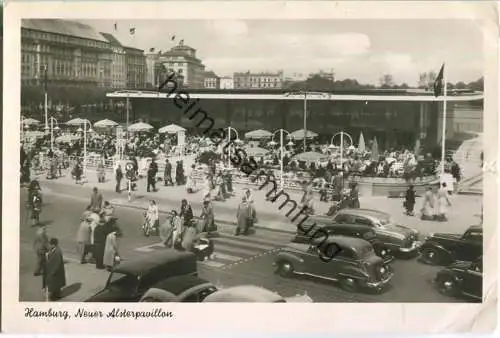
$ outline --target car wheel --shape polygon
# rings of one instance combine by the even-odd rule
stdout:
[[[290,262],[286,261],[280,261],[278,265],[278,272],[280,276],[285,277],[289,277],[293,275],[293,270],[294,272],[293,266]]]
[[[354,292],[357,291],[358,287],[357,282],[356,280],[348,277],[342,277],[340,280],[340,284],[343,289],[350,292]]]
[[[427,263],[427,264],[436,265],[440,263],[441,261],[440,253],[435,249],[433,248],[427,248],[422,251],[422,257],[423,261]]]
[[[438,290],[443,294],[450,296],[453,296],[457,294],[457,283],[455,279],[451,276],[447,276],[439,279],[437,283]]]

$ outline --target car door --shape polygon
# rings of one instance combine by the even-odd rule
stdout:
[[[483,247],[483,236],[482,231],[476,230],[469,230],[464,233],[456,250],[455,255],[457,260],[470,261],[474,261],[478,259],[478,257],[482,255]]]
[[[469,269],[465,270],[463,274],[463,279],[462,290],[465,294],[481,298],[482,296],[482,284],[483,280],[482,265],[482,259],[478,260],[480,261],[475,262],[471,265]]]

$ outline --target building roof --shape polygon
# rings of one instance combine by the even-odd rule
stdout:
[[[282,76],[283,74],[283,73],[279,71],[277,72],[252,72],[248,71],[246,72],[236,72],[234,73],[234,77],[239,76]]]
[[[22,19],[22,28],[57,34],[76,37],[104,42],[109,42],[96,30],[88,25],[73,21],[58,19]]]
[[[143,54],[144,52],[144,50],[138,48],[126,46],[124,46],[122,47],[128,51],[138,52]]]
[[[212,71],[207,71],[204,73],[204,77],[207,78],[220,78]]]
[[[179,51],[175,51],[171,50],[161,54],[161,57],[168,56],[181,56],[186,58],[187,59],[201,63],[201,60],[188,54],[185,52]]]
[[[119,47],[123,47],[123,46],[120,42],[120,41],[116,39],[116,37],[111,34],[102,32],[100,33],[112,46]]]

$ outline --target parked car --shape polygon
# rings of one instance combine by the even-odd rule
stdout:
[[[289,277],[295,274],[302,275],[307,275],[337,282],[346,290],[353,291],[364,288],[380,291],[389,283],[393,276],[392,268],[376,255],[372,245],[368,242],[361,239],[342,236],[329,236],[327,240],[313,240],[313,243],[290,243],[280,251],[276,255],[274,264],[279,274],[284,277]],[[339,251],[328,261],[323,261],[317,257],[325,254],[323,247],[331,244],[337,245]]]
[[[135,302],[139,301],[145,292],[155,284],[165,279],[180,275],[188,275],[197,276],[197,259],[196,255],[190,252],[184,252],[171,249],[167,249],[156,252],[153,252],[141,257],[131,260],[123,261],[113,269],[109,276],[105,286],[102,290],[86,300],[86,302]]]
[[[353,224],[371,229],[375,232],[376,237],[386,248],[390,249],[393,255],[399,254],[408,255],[418,254],[418,250],[422,243],[418,241],[419,235],[418,231],[402,225],[396,224],[391,220],[391,216],[387,213],[375,210],[358,208],[354,209],[348,208],[340,210],[332,216],[333,223],[342,224]]]
[[[140,302],[201,302],[209,295],[217,291],[217,287],[208,281],[192,275],[182,275],[169,278],[159,282],[152,286],[141,298]]]
[[[482,256],[479,259],[473,262],[457,261],[440,271],[438,273],[434,281],[435,285],[441,293],[451,296],[463,296],[482,301],[482,287],[483,277]]]
[[[276,293],[261,287],[250,285],[244,285],[222,289],[211,294],[205,298],[203,302],[249,302],[272,303],[308,302],[312,302],[312,299],[306,295],[299,295],[285,298]]]
[[[455,261],[476,261],[483,253],[483,230],[481,226],[474,225],[470,227],[462,234],[431,233],[426,237],[425,241],[420,249],[421,255],[421,260],[426,263],[436,265],[448,265]]]
[[[301,224],[301,227],[297,227],[297,232],[292,241],[298,243],[311,243],[311,240],[325,237],[325,234],[329,236],[343,236],[361,238],[371,243],[374,248],[375,252],[378,256],[383,258],[386,263],[391,262],[394,258],[391,253],[391,249],[388,247],[377,237],[375,232],[369,227],[352,224],[340,224],[336,223],[329,217],[315,215],[309,217],[306,221]]]

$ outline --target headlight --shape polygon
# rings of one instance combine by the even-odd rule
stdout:
[[[382,268],[381,266],[380,271],[382,274],[385,273],[386,270],[383,266]]]
[[[382,256],[385,256],[386,255],[386,251],[384,250],[382,250],[381,253]]]

